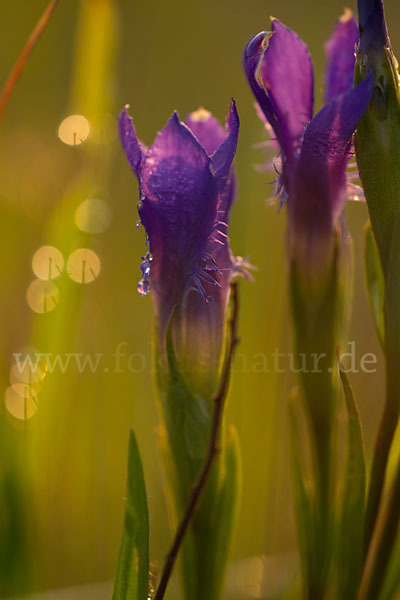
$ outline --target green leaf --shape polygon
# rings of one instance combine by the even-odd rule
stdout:
[[[375,326],[380,343],[384,347],[384,316],[385,284],[379,253],[370,221],[368,222],[365,231],[365,262],[367,286],[369,298],[370,306]]]
[[[296,389],[291,394],[289,405],[289,415],[291,442],[291,460],[293,483],[294,500],[302,570],[304,574],[304,580],[309,584],[316,579],[315,566],[314,548],[315,532],[315,514],[314,503],[311,497],[306,482],[307,477],[301,459],[302,451],[299,432],[299,426],[296,403],[298,402],[298,394]]]
[[[200,573],[204,575],[200,583],[201,587],[198,592],[198,598],[216,599],[221,597],[223,589],[224,579],[230,551],[233,531],[238,511],[239,497],[241,486],[241,459],[239,441],[236,429],[230,425],[227,436],[224,453],[216,459],[222,462],[220,472],[214,470],[215,478],[219,479],[218,493],[213,496],[211,503],[207,503],[207,490],[204,499],[204,503],[200,508],[200,518],[208,519],[208,525],[198,532],[198,541],[200,549]],[[212,542],[210,538],[210,531],[214,532]],[[219,465],[213,465],[215,469]]]
[[[123,531],[118,560],[116,577],[113,595],[113,600],[147,600],[149,584],[149,528],[147,503],[143,471],[139,452],[134,433],[131,430],[129,443],[128,462],[127,496]]]
[[[338,535],[338,597],[344,600],[353,600],[356,596],[362,573],[364,526],[365,496],[366,475],[363,432],[359,412],[347,374],[341,368],[339,369],[345,397],[347,413],[347,435],[343,490],[340,521]]]
[[[381,260],[383,271],[386,276],[388,270],[392,240],[395,234],[393,230],[394,220],[398,212],[400,181],[400,91],[395,59],[390,47],[382,47],[380,51],[373,44],[369,44],[370,51],[368,56],[359,55],[355,68],[355,83],[366,77],[372,68],[375,83],[370,103],[363,116],[356,132],[355,142],[357,161],[367,203],[370,217]]]
[[[395,373],[395,379],[397,379],[398,371],[397,365],[400,358],[400,316],[399,312],[400,292],[400,215],[398,213],[393,219],[393,236],[391,245],[388,272],[386,282],[386,293],[385,304],[387,329],[385,339],[385,348],[389,369],[394,369]]]
[[[392,600],[397,597],[400,589],[400,539],[398,538],[392,552],[392,554],[382,591],[379,597],[379,600]]]

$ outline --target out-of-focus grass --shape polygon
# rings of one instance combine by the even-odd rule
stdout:
[[[14,353],[32,345],[38,352],[105,354],[97,373],[70,368],[64,373],[47,373],[38,392],[38,410],[25,426],[8,414],[1,397],[7,465],[12,469],[26,521],[21,533],[28,545],[29,570],[21,560],[21,578],[28,573],[30,590],[112,578],[114,573],[122,525],[128,431],[133,426],[142,452],[149,500],[152,558],[159,561],[167,548],[169,535],[156,442],[157,416],[154,403],[151,341],[152,315],[150,298],[141,298],[136,291],[140,259],[145,247],[143,230],[135,233],[137,184],[119,148],[115,115],[128,101],[140,137],[149,144],[176,107],[182,116],[202,104],[223,121],[232,95],[237,102],[242,125],[236,164],[240,192],[232,216],[232,248],[258,266],[255,283],[242,282],[241,343],[236,360],[229,404],[229,417],[239,430],[243,455],[244,485],[234,558],[294,552],[296,543],[290,495],[287,400],[294,376],[274,373],[273,351],[290,352],[290,326],[286,300],[285,215],[264,202],[271,192],[271,173],[254,171],[253,165],[263,161],[263,155],[252,146],[265,137],[241,70],[241,50],[250,35],[268,26],[267,15],[272,13],[297,31],[308,43],[315,59],[317,93],[322,83],[323,55],[322,46],[343,6],[340,2],[295,1],[207,2],[131,2],[127,0],[70,0],[61,3],[22,77],[0,129],[0,217],[2,287],[0,321],[3,334],[0,347],[2,395],[8,386]],[[348,339],[356,341],[357,357],[368,351],[379,354],[377,374],[353,374],[352,381],[367,431],[367,451],[370,455],[381,403],[383,365],[363,289],[362,256],[362,233],[367,214],[365,205],[350,205],[346,217],[355,242],[356,286],[353,315]],[[94,282],[83,285],[71,280],[65,271],[55,283],[59,292],[58,305],[46,314],[33,313],[26,301],[27,288],[34,278],[31,265],[33,253],[43,245],[56,246],[66,259],[76,248],[90,248],[101,260],[101,273]],[[22,1],[2,7],[0,77],[3,81],[45,2]],[[75,224],[75,210],[87,198],[104,200],[113,215],[109,228],[98,234],[83,233]],[[71,147],[57,138],[58,126],[67,115],[83,114],[92,126],[86,142]],[[400,16],[400,9],[390,0],[386,2],[389,24]],[[121,343],[122,359],[118,370],[114,354]]]

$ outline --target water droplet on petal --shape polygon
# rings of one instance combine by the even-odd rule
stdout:
[[[143,279],[142,279],[138,282],[137,287],[137,289],[139,293],[143,296],[145,296],[149,293],[150,289],[150,285],[148,281]]]
[[[137,288],[138,292],[143,296],[147,295],[149,293],[150,289],[149,276],[150,278],[150,265],[153,259],[149,251],[148,251],[144,257],[142,257],[142,262],[140,266],[142,273],[142,277],[138,283]]]

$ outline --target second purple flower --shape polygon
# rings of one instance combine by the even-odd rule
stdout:
[[[126,107],[120,116],[120,136],[129,163],[139,182],[140,201],[138,207],[141,222],[146,230],[148,250],[142,264],[143,275],[138,287],[141,294],[151,290],[157,321],[157,329],[161,355],[164,351],[167,326],[174,310],[172,329],[175,350],[182,369],[209,393],[215,385],[218,375],[233,262],[227,235],[229,212],[234,198],[234,182],[231,168],[238,140],[239,124],[235,103],[231,101],[226,132],[208,110],[201,109],[189,115],[185,122],[181,122],[176,111],[150,147],[146,148],[138,139]]]
[[[244,54],[244,68],[251,88],[267,124],[271,127],[279,147],[282,164],[277,193],[289,204],[289,227],[292,256],[296,256],[301,267],[318,274],[327,267],[333,244],[333,230],[346,198],[346,171],[353,134],[369,102],[373,85],[371,77],[352,89],[355,56],[354,52],[358,37],[358,27],[352,14],[348,10],[338,22],[331,38],[326,45],[328,60],[326,71],[325,105],[313,118],[314,88],[312,61],[306,45],[296,34],[276,19],[272,19],[271,32],[262,32],[252,37],[246,46]]]

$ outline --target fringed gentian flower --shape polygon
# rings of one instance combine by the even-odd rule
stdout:
[[[130,165],[138,180],[140,197],[138,208],[141,222],[146,232],[148,250],[142,262],[142,277],[137,288],[142,295],[151,291],[156,317],[157,335],[157,381],[164,425],[160,431],[160,446],[168,478],[170,509],[173,528],[183,514],[193,485],[206,455],[211,430],[214,405],[213,398],[218,387],[231,277],[243,263],[233,259],[228,242],[228,218],[234,195],[234,182],[232,166],[238,140],[239,122],[235,104],[232,100],[228,114],[226,132],[210,113],[202,109],[190,114],[183,123],[175,112],[150,147],[146,148],[138,139],[126,106],[119,119],[121,141]],[[181,563],[185,598],[220,600],[234,521],[238,483],[238,443],[233,430],[226,430],[220,436],[220,457],[214,468],[183,544]]]
[[[333,527],[335,520],[332,496],[336,494],[335,473],[335,432],[337,396],[333,377],[343,302],[341,296],[340,230],[337,225],[347,194],[346,170],[351,153],[352,138],[371,96],[372,82],[370,77],[352,89],[358,27],[348,11],[337,24],[333,35],[326,46],[328,61],[325,78],[325,106],[313,117],[314,90],[312,62],[307,47],[297,35],[276,19],[272,19],[272,31],[260,33],[249,40],[244,52],[244,67],[250,86],[265,120],[273,132],[273,143],[280,148],[280,169],[276,195],[288,205],[288,232],[290,267],[290,296],[295,338],[295,352],[299,368],[300,391],[309,425],[313,480],[308,499],[312,525],[303,504],[297,510],[299,531],[306,536],[302,558],[305,591],[304,598],[322,598],[326,596],[333,559]],[[302,361],[305,356],[308,365],[313,356],[319,356],[318,368],[309,371]],[[294,496],[300,498],[305,489],[302,481]],[[303,478],[299,468],[298,482]]]
[[[261,32],[250,39],[244,52],[244,67],[251,88],[259,106],[280,147],[281,171],[278,183],[277,195],[289,204],[289,224],[291,255],[296,257],[301,266],[317,277],[326,266],[332,253],[335,225],[346,198],[346,169],[350,154],[352,136],[368,104],[372,88],[372,80],[368,79],[352,89],[355,44],[358,38],[358,27],[349,10],[338,22],[333,35],[326,45],[328,63],[326,71],[325,105],[313,118],[313,97],[314,91],[312,62],[307,47],[297,35],[278,20],[273,18],[271,32]]]
[[[165,352],[166,332],[172,316],[172,336],[180,370],[208,393],[215,387],[221,354],[230,281],[234,266],[227,235],[229,212],[233,201],[234,185],[231,167],[238,141],[239,121],[235,105],[232,100],[227,119],[227,132],[209,112],[201,109],[189,115],[184,124],[175,112],[148,150],[138,139],[127,108],[121,113],[119,123],[121,140],[129,163],[139,182],[140,200],[138,207],[141,222],[146,231],[148,250],[141,267],[143,276],[137,287],[143,295],[151,289],[156,314],[160,356]]]

